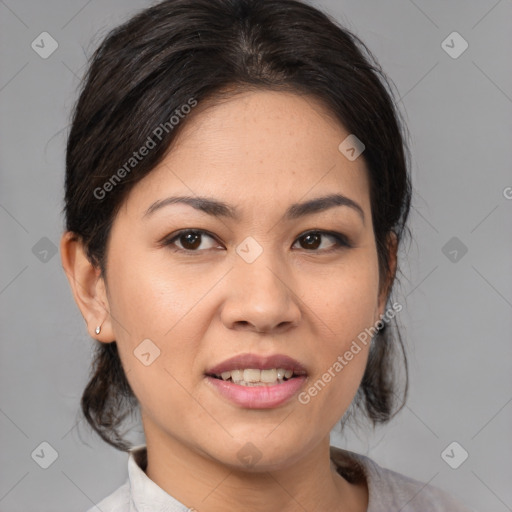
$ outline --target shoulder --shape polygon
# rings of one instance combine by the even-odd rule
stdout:
[[[471,512],[471,510],[458,501],[445,491],[433,485],[419,481],[389,469],[380,466],[372,460],[368,459],[367,466],[373,468],[372,475],[375,493],[374,500],[375,509],[369,509],[369,512],[381,512],[377,503],[389,503],[389,507],[396,507],[404,512],[422,512],[426,510],[438,512]]]
[[[331,447],[331,457],[338,466],[340,474],[344,475],[346,468],[352,464],[350,475],[354,473],[354,465],[366,478],[369,494],[368,512],[388,512],[392,510],[399,510],[403,512],[423,512],[427,510],[431,512],[474,512],[440,488],[414,479],[389,469],[382,467],[369,457],[342,449]]]
[[[131,510],[130,505],[130,491],[129,482],[127,481],[112,493],[87,511],[88,512],[128,512]]]

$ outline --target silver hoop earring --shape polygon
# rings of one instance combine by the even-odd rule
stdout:
[[[101,328],[101,326],[97,326],[95,330],[95,332],[97,335],[100,334]]]

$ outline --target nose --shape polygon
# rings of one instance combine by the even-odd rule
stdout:
[[[265,255],[269,251],[264,251],[254,262],[248,263],[241,258],[237,258],[234,269],[228,274],[229,278],[227,296],[221,312],[221,319],[225,326],[230,329],[267,333],[281,332],[296,326],[300,323],[301,316],[300,301],[294,288],[294,284],[289,272],[282,265],[278,265]]]

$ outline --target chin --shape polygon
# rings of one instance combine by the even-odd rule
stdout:
[[[217,449],[209,452],[217,461],[233,469],[256,473],[260,472],[286,469],[296,463],[304,454],[308,443],[299,441],[295,436],[285,435],[280,435],[276,432],[269,434],[273,430],[266,428],[260,435],[254,433],[254,429],[245,436],[236,436],[230,446],[222,442],[221,454]],[[284,434],[288,434],[287,430],[283,430]],[[241,442],[242,438],[247,440]]]

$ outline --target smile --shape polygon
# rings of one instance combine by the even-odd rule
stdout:
[[[214,378],[222,379],[224,381],[229,381],[242,386],[264,386],[280,384],[300,375],[305,373],[287,369],[279,368],[274,368],[272,369],[266,369],[262,370],[258,369],[240,369],[222,372],[221,374],[212,374]]]

